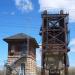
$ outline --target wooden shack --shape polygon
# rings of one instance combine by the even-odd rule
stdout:
[[[12,71],[10,75],[14,74],[13,73],[21,75],[36,75],[36,48],[38,48],[38,45],[34,37],[33,39],[32,37],[27,35],[23,33],[20,33],[6,38],[4,38],[4,41],[8,43],[8,65],[11,67]]]

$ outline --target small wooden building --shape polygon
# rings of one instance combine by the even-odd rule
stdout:
[[[20,33],[6,38],[4,38],[4,41],[8,43],[8,64],[12,70],[11,73],[11,75],[14,73],[20,75],[36,75],[36,48],[38,48],[38,45],[34,37],[33,39],[32,37],[27,35],[23,33]]]

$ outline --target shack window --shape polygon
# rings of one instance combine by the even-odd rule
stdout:
[[[21,43],[20,46],[20,50],[22,54],[26,54],[27,50],[27,44],[25,43]]]
[[[11,45],[11,54],[14,54],[15,52],[15,45]]]

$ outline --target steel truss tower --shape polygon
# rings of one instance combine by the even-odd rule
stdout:
[[[41,59],[42,65],[42,70],[41,75],[68,75],[69,60],[68,59],[68,52],[70,51],[68,47],[69,39],[68,32],[69,34],[68,27],[68,15],[70,15],[66,13],[65,15],[62,9],[60,12],[61,13],[55,14],[50,14],[45,10],[42,14],[42,26],[40,30],[40,34],[42,37],[42,61]]]

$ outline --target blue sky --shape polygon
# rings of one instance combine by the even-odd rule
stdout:
[[[39,44],[41,43],[41,37],[39,35],[40,28],[42,24],[41,17],[41,11],[44,11],[42,10],[47,9],[48,11],[52,10],[50,11],[56,11],[56,12],[60,10],[61,9],[63,9],[69,12],[70,16],[69,14],[70,17],[69,24],[68,26],[70,31],[70,47],[71,51],[69,53],[70,66],[75,66],[75,57],[74,59],[75,55],[75,34],[74,36],[75,30],[75,21],[74,23],[75,18],[74,14],[75,10],[74,11],[74,6],[73,2],[74,4],[75,1],[73,0],[72,1],[71,3],[70,0],[66,1],[68,0],[61,0],[61,3],[59,0],[55,0],[53,3],[53,0],[52,1],[48,0],[1,0],[0,3],[0,65],[2,65],[6,62],[7,58],[7,52],[8,54],[7,49],[8,51],[7,43],[3,41],[3,38],[9,36],[13,35],[17,33],[21,33],[22,32],[32,36],[33,38],[34,36]],[[40,65],[40,54],[38,54],[42,51],[39,49],[37,49],[37,64]],[[72,5],[68,6],[69,3],[73,4]],[[67,6],[65,3],[68,3]],[[66,5],[66,9],[65,6],[65,4]],[[55,9],[57,10],[54,10]]]

